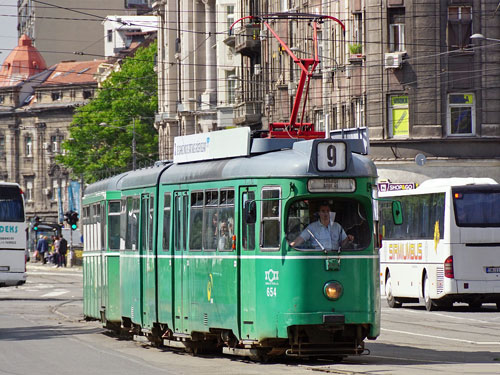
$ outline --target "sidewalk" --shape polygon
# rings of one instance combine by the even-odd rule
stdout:
[[[75,272],[82,272],[82,266],[62,267],[57,267],[53,264],[52,263],[48,263],[44,264],[40,262],[34,262],[30,261],[26,263],[26,269],[28,272],[34,270],[38,270],[58,272],[66,271]]]

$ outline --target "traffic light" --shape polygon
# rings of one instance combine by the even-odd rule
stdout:
[[[36,233],[38,231],[40,223],[40,218],[37,216],[35,216],[33,220],[33,229]]]
[[[73,211],[67,211],[65,214],[65,220],[70,226],[72,230],[76,230],[77,228],[77,223],[79,219],[78,214],[77,212]]]
[[[77,212],[73,211],[70,218],[70,223],[72,231],[77,229],[77,223],[79,219],[78,214]]]

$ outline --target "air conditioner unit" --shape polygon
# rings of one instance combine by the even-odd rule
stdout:
[[[394,53],[386,53],[384,57],[384,63],[385,69],[395,69],[400,68],[403,62],[403,58],[405,54],[404,52],[396,52]]]

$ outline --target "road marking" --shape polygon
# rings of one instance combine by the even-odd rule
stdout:
[[[50,292],[43,295],[40,297],[54,297],[59,296],[63,294],[65,294],[69,292],[68,290],[55,290],[57,291]]]
[[[451,338],[439,336],[431,335],[420,334],[411,332],[395,330],[386,329],[382,328],[381,331],[384,331],[394,333],[404,334],[414,336],[424,337],[428,338],[439,339],[448,341],[452,341],[472,344],[477,345],[500,345],[500,342],[481,342],[469,340]]]

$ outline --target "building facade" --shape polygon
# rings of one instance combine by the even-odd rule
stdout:
[[[218,1],[212,0],[182,0],[176,3],[163,0],[154,3],[155,13],[159,20],[157,69],[159,82],[158,100],[159,104],[155,125],[159,133],[159,153],[161,159],[173,158],[173,141],[175,136],[211,131],[233,126],[233,104],[235,100],[237,80],[237,70],[240,59],[231,46],[224,43],[228,36],[229,27],[237,12],[238,6],[235,1],[227,0]]]
[[[33,40],[34,46],[40,51],[48,66],[66,60],[77,60],[84,61],[94,58],[104,58],[102,23],[109,14],[135,15],[151,12],[151,0],[108,0],[104,2],[100,0],[88,0],[83,3],[75,2],[69,2],[65,0],[54,0],[47,4],[30,0],[18,0],[18,36],[27,35]]]
[[[48,68],[36,49],[32,47],[29,37],[23,36],[18,47],[12,51],[5,61],[2,74],[9,65],[14,68],[15,73],[2,75],[0,82],[0,153],[0,180],[19,183],[25,193],[27,218],[38,216],[45,222],[62,222],[63,218],[62,214],[69,208],[71,199],[79,200],[79,181],[71,181],[69,171],[57,164],[56,157],[62,152],[61,143],[68,138],[68,129],[72,121],[75,107],[83,105],[93,97],[97,86],[96,72],[103,60],[75,62],[63,62]],[[37,59],[39,66],[43,69],[31,70],[33,59]]]
[[[380,178],[400,182],[419,182],[434,177],[491,177],[500,182],[500,88],[496,72],[500,50],[494,41],[471,39],[472,34],[480,33],[489,38],[500,39],[500,14],[497,3],[484,0],[383,0],[375,2],[364,0],[341,0],[332,2],[294,0],[265,2],[251,0],[234,4],[234,13],[229,19],[285,13],[298,17],[270,17],[259,19],[246,19],[236,25],[231,33],[223,34],[221,18],[217,23],[216,32],[233,55],[230,62],[223,60],[219,44],[210,43],[217,51],[215,64],[209,49],[199,48],[199,44],[210,38],[208,6],[201,7],[201,3],[181,3],[180,11],[175,4],[159,1],[155,8],[162,27],[163,39],[159,39],[159,109],[157,124],[160,134],[160,152],[163,158],[172,158],[173,136],[217,129],[223,123],[218,117],[214,126],[200,126],[194,119],[198,109],[195,105],[213,80],[212,68],[216,65],[216,95],[218,105],[223,102],[233,111],[224,118],[225,125],[232,120],[232,126],[250,126],[253,130],[268,129],[270,123],[289,121],[301,71],[272,33],[261,21],[266,21],[298,59],[312,58],[314,53],[311,23],[316,17],[303,14],[320,14],[336,17],[345,27],[332,20],[320,21],[317,31],[319,64],[311,76],[305,109],[299,121],[315,123],[316,130],[367,127],[371,143],[370,153],[378,167]],[[216,1],[215,7],[220,18],[222,2]],[[193,21],[182,24],[182,16]],[[227,76],[220,74],[221,67],[225,67]]]

